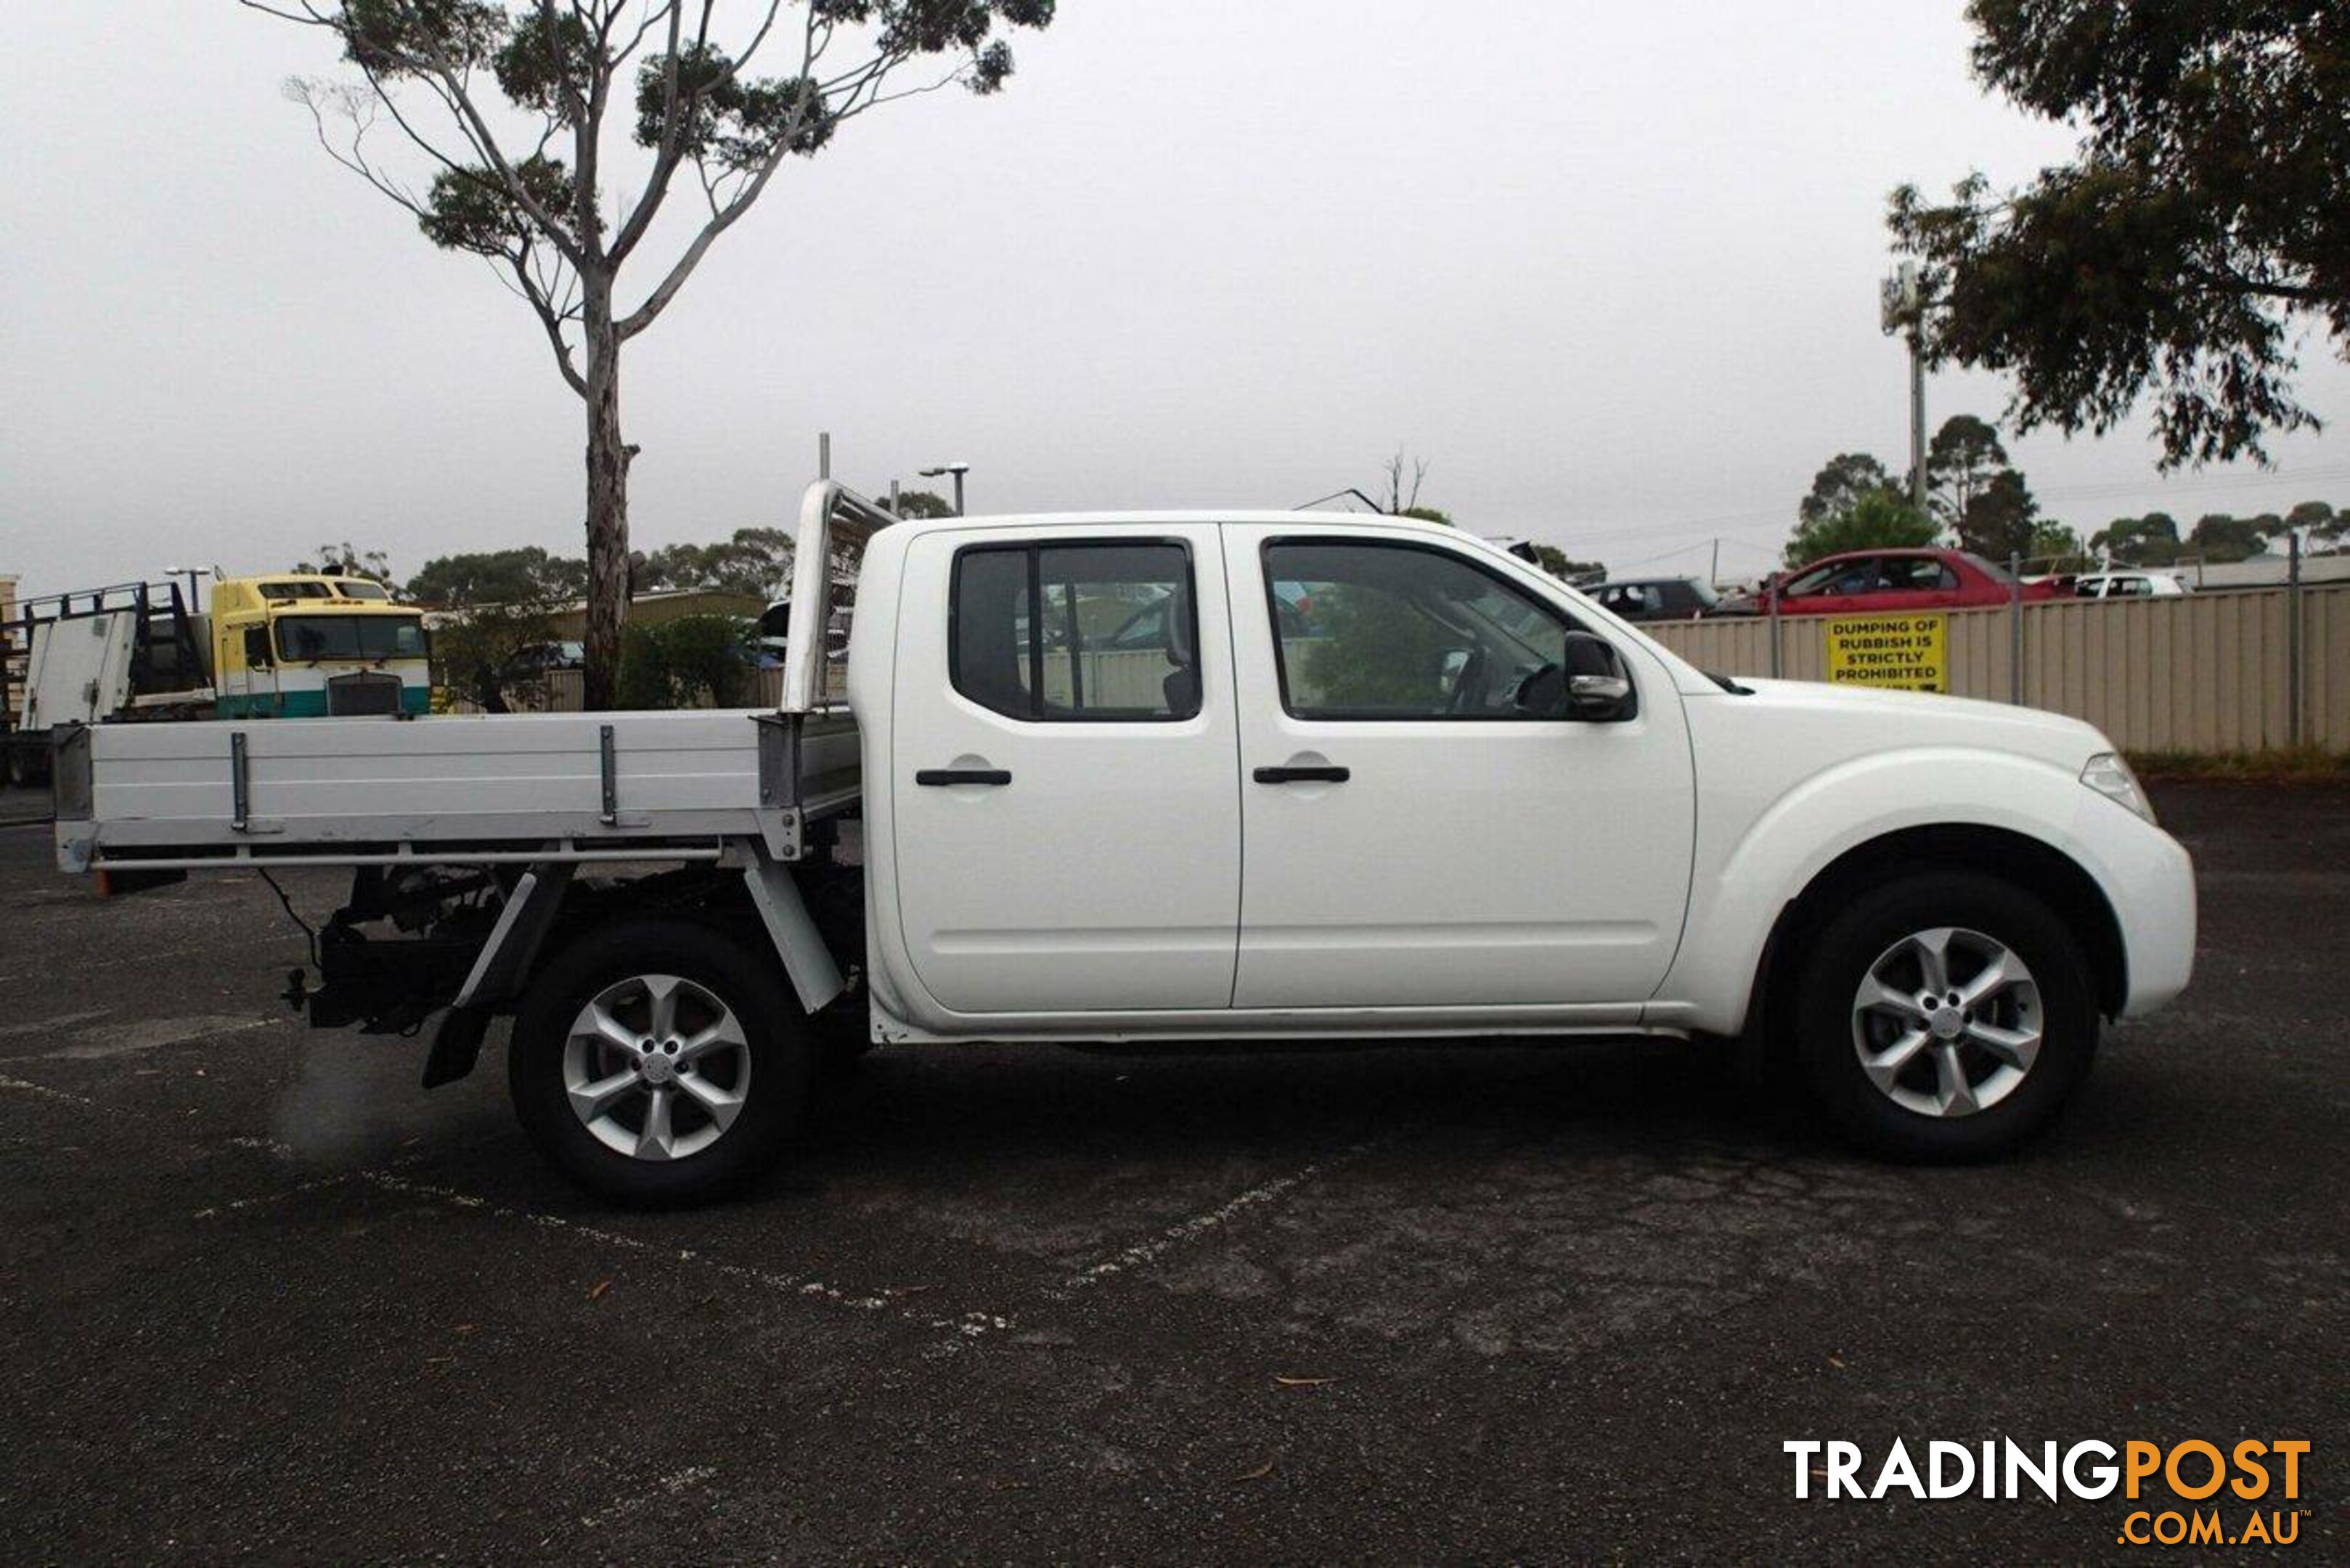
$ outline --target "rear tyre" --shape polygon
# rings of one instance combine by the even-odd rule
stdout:
[[[860,984],[807,1020],[818,1046],[821,1070],[828,1075],[849,1072],[876,1048],[877,1043],[871,1038],[867,999]]]
[[[8,780],[15,787],[29,789],[44,787],[50,782],[49,752],[48,742],[42,740],[17,740],[9,744],[7,755]]]
[[[810,1029],[781,973],[720,929],[691,919],[622,921],[591,932],[553,961],[532,985],[518,1013],[509,1058],[509,1087],[521,1126],[545,1158],[579,1185],[619,1202],[653,1206],[701,1203],[736,1189],[771,1167],[785,1148],[808,1102],[818,1054]]]
[[[1799,964],[1795,1002],[1798,1058],[1814,1099],[1839,1134],[1874,1154],[1908,1163],[1963,1163],[2006,1156],[2045,1127],[2073,1094],[2092,1064],[2099,1034],[2095,990],[2085,960],[2064,923],[2034,896],[1994,877],[1967,873],[1921,871],[1859,896],[1819,929]]]

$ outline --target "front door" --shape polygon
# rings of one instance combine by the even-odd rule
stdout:
[[[935,630],[901,627],[894,678],[891,799],[903,938],[919,981],[942,1008],[966,1013],[1224,1009],[1231,1004],[1240,888],[1237,734],[1222,545],[1215,524],[1185,524],[1142,532],[1060,526],[926,535],[910,546],[899,603],[949,618]]]
[[[1593,1022],[1628,1022],[1663,978],[1679,944],[1693,841],[1693,775],[1683,715],[1667,670],[1629,638],[1607,633],[1634,680],[1638,710],[1630,719],[1599,723],[1525,711],[1536,673],[1565,662],[1565,635],[1579,627],[1564,602],[1499,563],[1404,534],[1382,543],[1282,525],[1230,525],[1225,531],[1241,684],[1244,869],[1236,1007],[1583,1007]]]
[[[216,710],[222,718],[235,719],[275,716],[278,709],[276,652],[271,642],[271,628],[266,619],[258,616],[241,619],[221,617],[214,636],[214,680]]]

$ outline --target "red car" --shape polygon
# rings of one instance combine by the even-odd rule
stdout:
[[[1970,553],[1948,548],[1915,548],[1849,552],[1822,558],[1750,596],[1725,601],[1711,614],[1770,614],[1773,592],[1783,595],[1778,612],[1783,616],[1852,615],[1990,607],[2008,604],[2013,592],[2013,580],[2004,569]],[[2023,600],[2036,601],[2067,597],[2050,583],[2026,583],[2021,590]]]

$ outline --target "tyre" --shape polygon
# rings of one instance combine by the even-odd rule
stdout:
[[[618,1201],[651,1206],[700,1202],[733,1191],[774,1165],[807,1105],[819,1052],[781,971],[716,927],[691,919],[622,921],[591,931],[553,961],[532,985],[518,1013],[509,1056],[509,1087],[521,1126],[545,1158],[582,1187]]]
[[[870,1035],[868,1001],[861,983],[854,983],[846,993],[808,1019],[818,1046],[820,1069],[828,1075],[850,1071],[877,1047]]]
[[[50,774],[47,742],[36,740],[19,740],[9,745],[7,756],[8,782],[18,788],[34,789],[46,786],[49,783]]]
[[[2067,1101],[2091,1065],[2099,1035],[2095,993],[2085,959],[2065,926],[2043,903],[2022,888],[1984,875],[1922,871],[1860,895],[1820,928],[1799,963],[1796,1001],[1797,1057],[1814,1101],[1841,1135],[1875,1154],[1904,1162],[1969,1162],[2006,1156],[2044,1127]]]

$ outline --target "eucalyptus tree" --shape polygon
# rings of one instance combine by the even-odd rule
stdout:
[[[1976,77],[2025,110],[2075,131],[2076,152],[2018,188],[2002,192],[1978,172],[1938,203],[1908,186],[1894,192],[1888,222],[1898,250],[1923,262],[1928,285],[1916,323],[1929,359],[2006,372],[2014,380],[2010,428],[2106,431],[2150,405],[2165,467],[2263,455],[2264,436],[2318,425],[2291,386],[2303,348],[2350,357],[2350,6],[2311,0],[1969,0]]]
[[[894,100],[958,84],[983,95],[1000,89],[1014,68],[1008,32],[1050,25],[1054,0],[241,0],[251,9],[317,29],[338,44],[348,76],[289,81],[328,153],[408,213],[433,245],[486,258],[542,327],[557,373],[584,407],[588,580],[587,701],[607,707],[613,693],[629,572],[628,480],[635,448],[621,434],[620,350],[663,315],[711,249],[762,198],[786,158],[817,153],[858,117]]]

